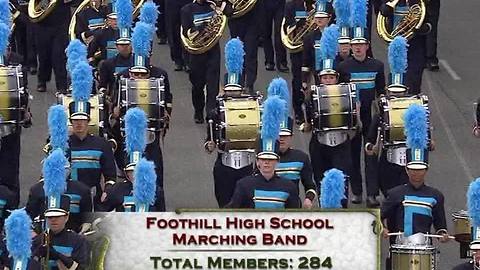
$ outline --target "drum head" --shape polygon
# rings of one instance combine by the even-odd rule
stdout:
[[[404,134],[404,125],[403,116],[409,106],[413,104],[424,105],[424,99],[419,98],[406,97],[408,98],[399,98],[387,99],[383,109],[384,113],[383,119],[385,120],[385,126],[381,129],[383,129],[385,134],[384,137],[388,144],[402,143],[405,142],[406,138]]]
[[[316,94],[314,100],[316,103],[316,109],[319,116],[318,123],[318,128],[321,130],[350,129],[354,128],[357,124],[356,113],[356,101],[355,92],[353,92],[350,84],[341,84],[339,85],[321,85],[316,88]]]

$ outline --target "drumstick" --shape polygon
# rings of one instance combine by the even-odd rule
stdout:
[[[213,121],[211,118],[208,122],[209,124],[210,138],[211,136],[210,140],[211,139],[210,141],[213,143],[214,143],[214,139],[213,128]]]
[[[433,238],[442,238],[445,236],[439,235],[432,235],[428,234],[425,236]],[[453,236],[448,236],[449,239],[455,239],[455,237]]]
[[[405,234],[402,232],[396,232],[394,233],[389,233],[386,235],[391,236],[397,236]]]

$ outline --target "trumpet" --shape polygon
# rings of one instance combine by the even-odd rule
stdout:
[[[50,269],[49,265],[50,253],[50,249],[48,248],[50,245],[50,234],[49,229],[45,229],[47,230],[43,233],[43,239],[42,244],[47,247],[47,251],[46,256],[41,258],[41,262],[42,268],[44,270],[48,270]]]

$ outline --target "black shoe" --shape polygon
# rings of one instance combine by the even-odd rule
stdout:
[[[158,44],[161,45],[166,44],[167,43],[167,39],[163,37],[159,37],[158,40]]]
[[[46,91],[46,86],[41,85],[37,87],[37,92],[46,92],[47,90]]]
[[[31,67],[29,70],[30,74],[32,75],[36,75],[37,73],[37,68],[35,67]]]
[[[277,67],[278,71],[283,72],[288,72],[289,70],[289,69],[286,63],[280,63]]]
[[[191,67],[190,69],[189,65],[185,65],[184,70],[185,72],[190,73],[191,71]]]
[[[274,71],[275,69],[275,67],[273,63],[266,63],[265,65],[265,69],[268,71]]]
[[[362,196],[360,195],[353,195],[351,201],[351,203],[356,204],[361,204],[362,202]]]
[[[199,112],[201,113],[195,113],[194,116],[194,120],[196,124],[203,124],[204,122],[204,120],[203,113]]]
[[[375,196],[368,196],[366,200],[366,206],[369,208],[375,208],[380,206],[380,204],[378,200],[377,200]]]
[[[184,67],[182,64],[175,63],[175,65],[174,70],[177,71],[182,71]]]
[[[428,62],[426,65],[427,69],[430,71],[439,71],[439,64],[435,62]]]

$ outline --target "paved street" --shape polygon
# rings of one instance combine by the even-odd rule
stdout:
[[[439,30],[439,51],[438,55],[441,60],[441,70],[436,73],[425,71],[423,89],[430,99],[431,120],[434,126],[433,136],[436,142],[436,149],[430,158],[431,169],[428,175],[428,183],[445,193],[446,212],[449,223],[449,229],[453,229],[451,222],[451,213],[465,208],[467,186],[472,179],[480,175],[480,166],[478,166],[478,154],[480,139],[472,138],[471,129],[473,121],[473,104],[479,95],[478,90],[479,84],[480,34],[477,30],[480,2],[472,0],[442,1],[441,16]],[[217,208],[213,192],[212,168],[215,156],[206,154],[203,150],[203,143],[206,129],[204,125],[194,124],[190,93],[191,89],[187,73],[173,71],[173,64],[170,60],[168,46],[156,44],[153,63],[168,71],[174,99],[173,122],[165,141],[164,153],[166,202],[169,210],[180,208]],[[54,103],[54,83],[51,82],[47,93],[39,93],[34,90],[36,86],[36,77],[30,76],[29,83],[34,98],[32,109],[34,125],[29,129],[24,129],[22,141],[21,167],[22,203],[26,201],[29,187],[38,180],[41,169],[40,161],[43,157],[42,149],[47,135],[46,116],[48,107]],[[265,71],[264,64],[263,49],[259,48],[259,63],[256,90],[264,91],[271,79],[277,76],[281,76],[290,81],[290,74]],[[453,241],[441,246],[441,260],[440,269],[449,269],[460,262],[457,243]],[[373,47],[375,56],[383,61],[386,57],[386,46],[374,35]],[[304,135],[298,132],[295,136],[295,146],[306,151],[310,135]]]

